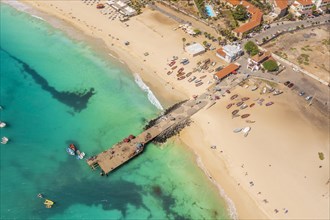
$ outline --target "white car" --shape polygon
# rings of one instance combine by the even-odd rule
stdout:
[[[307,101],[311,100],[312,98],[312,96],[308,96],[304,99]]]

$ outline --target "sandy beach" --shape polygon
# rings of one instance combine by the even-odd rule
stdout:
[[[318,118],[316,110],[306,104],[302,98],[292,93],[287,89],[280,86],[284,93],[278,96],[267,94],[260,95],[260,89],[252,92],[250,88],[238,87],[229,94],[219,100],[211,108],[203,110],[192,118],[193,123],[180,134],[180,139],[190,149],[196,153],[199,163],[207,172],[211,181],[217,184],[225,192],[225,196],[234,204],[239,219],[329,219],[329,133],[328,120]],[[201,56],[191,57],[183,49],[182,38],[186,38],[186,42],[203,42],[203,37],[191,37],[180,29],[176,29],[180,24],[156,11],[146,8],[141,15],[136,16],[124,23],[117,19],[111,20],[93,5],[88,5],[82,1],[71,1],[69,5],[66,1],[22,1],[48,14],[59,18],[82,31],[89,36],[103,40],[110,53],[126,64],[133,73],[138,73],[157,96],[162,103],[172,104],[179,100],[187,99],[206,90],[213,82],[212,73],[204,72],[197,72],[193,73],[196,77],[207,76],[203,79],[204,85],[197,87],[186,79],[177,81],[176,70],[183,67],[186,73],[191,72],[198,62],[209,58],[217,62],[217,66],[226,64],[216,57],[214,51],[209,51]],[[240,117],[232,118],[232,111],[239,108],[234,105],[229,110],[225,107],[230,103],[236,103],[243,97],[249,97],[248,105],[255,103],[255,106],[240,110],[239,114],[251,114],[247,119],[255,122],[250,124]],[[173,56],[190,59],[189,65],[175,64],[178,68],[170,75],[166,75],[171,68],[168,64]],[[234,129],[248,126],[252,128],[247,137],[240,133],[233,133]],[[257,104],[256,98],[265,98],[263,105]],[[325,160],[319,160],[318,152],[325,154]],[[271,101],[275,103],[267,108],[264,104]],[[233,94],[239,94],[235,100],[229,100]],[[125,41],[129,41],[129,45],[125,45]],[[217,146],[213,150],[210,146]]]

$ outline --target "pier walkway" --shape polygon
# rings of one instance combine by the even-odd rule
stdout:
[[[139,154],[143,151],[145,145],[164,132],[188,119],[194,114],[200,110],[208,104],[209,104],[209,94],[205,93],[194,99],[189,100],[176,109],[165,115],[160,118],[155,125],[144,131],[133,139],[128,142],[123,141],[116,144],[109,149],[97,155],[92,157],[87,160],[88,165],[94,169],[99,166],[102,170],[104,174],[107,174],[128,161]]]

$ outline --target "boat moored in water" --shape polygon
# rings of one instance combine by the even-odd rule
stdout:
[[[67,148],[66,149],[67,153],[70,155],[75,155],[75,151],[74,151],[69,147]]]
[[[6,143],[10,140],[6,137],[2,137],[1,142],[1,144],[8,144]]]
[[[0,128],[2,128],[6,127],[6,123],[1,121],[0,122]]]
[[[54,204],[54,202],[48,199],[46,199],[44,203],[47,209],[48,208],[52,208],[52,207]]]

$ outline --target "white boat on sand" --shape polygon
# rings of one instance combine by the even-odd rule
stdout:
[[[233,130],[234,133],[238,133],[242,131],[242,128],[237,128]]]

